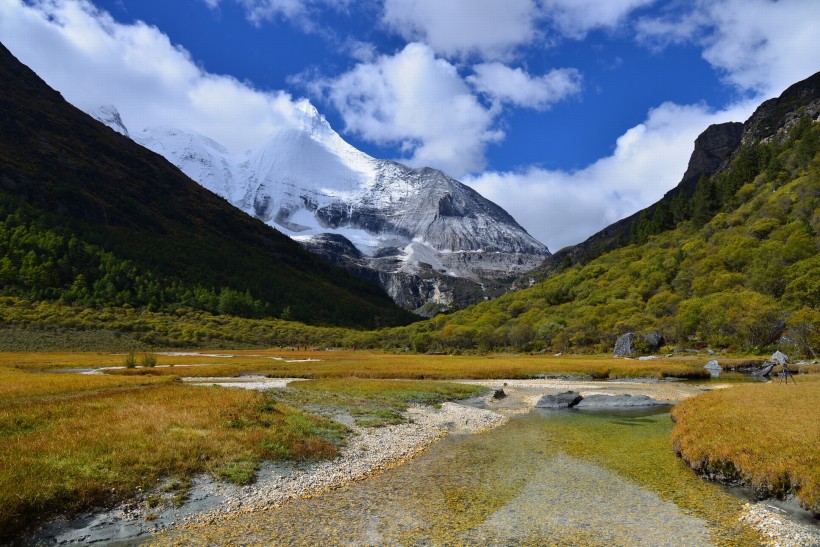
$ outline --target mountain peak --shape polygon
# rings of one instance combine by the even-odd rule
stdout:
[[[95,119],[114,130],[126,136],[131,136],[121,117],[116,107],[111,104],[103,105],[87,113]]]

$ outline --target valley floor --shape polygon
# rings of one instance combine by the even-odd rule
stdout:
[[[110,393],[126,390],[133,399],[157,389],[186,389],[187,396],[214,393],[211,384],[248,389],[233,392],[274,389],[268,393],[289,393],[275,400],[311,414],[316,413],[341,423],[350,432],[337,457],[313,462],[291,463],[275,459],[259,466],[256,482],[246,485],[230,484],[199,472],[186,487],[189,493],[183,503],[174,503],[165,480],[112,510],[88,514],[78,520],[59,520],[39,530],[38,539],[45,542],[81,542],[125,540],[159,532],[158,542],[206,543],[216,541],[249,514],[268,514],[299,499],[309,498],[380,473],[413,458],[450,433],[479,433],[505,424],[511,417],[528,413],[542,396],[574,389],[582,394],[643,395],[674,404],[700,394],[724,392],[732,383],[718,380],[676,381],[646,378],[594,380],[584,373],[602,377],[679,374],[687,377],[702,367],[701,357],[651,361],[614,360],[609,357],[553,357],[521,356],[466,357],[402,355],[381,355],[362,352],[199,352],[157,353],[159,366],[122,368],[123,355],[99,354],[0,354],[0,370],[13,375],[17,383],[0,396],[0,410],[11,417],[22,409],[75,397],[110,397]],[[745,525],[754,528],[764,540],[783,545],[812,545],[820,542],[817,524],[800,526],[761,504],[749,504],[743,517]],[[410,377],[452,377],[453,369],[486,379],[456,380],[449,383],[332,378],[346,375],[377,377],[389,374]],[[405,394],[435,390],[440,390],[439,399],[410,404],[397,418],[395,400],[415,400]],[[472,399],[469,405],[445,401],[439,408],[428,406],[460,393],[463,398],[472,387],[486,388],[480,398]],[[5,426],[19,426],[14,436],[24,436],[41,426],[20,416]],[[304,374],[330,378],[292,384],[299,389],[281,389]],[[512,371],[518,378],[493,378],[501,371]],[[85,371],[83,375],[58,373],[62,370]],[[505,398],[493,398],[495,390],[504,390]],[[322,404],[331,404],[331,412],[320,412]],[[563,378],[532,378],[554,374]],[[368,407],[365,399],[379,403]]]

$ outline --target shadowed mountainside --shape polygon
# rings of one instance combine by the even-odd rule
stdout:
[[[4,294],[34,298],[61,299],[94,306],[126,305],[169,310],[179,305],[251,316],[281,316],[313,323],[366,327],[402,324],[412,321],[412,316],[394,305],[384,292],[313,256],[287,237],[242,212],[188,178],[165,159],[104,126],[71,105],[0,45],[0,178],[0,203],[3,213],[4,262],[0,266]]]

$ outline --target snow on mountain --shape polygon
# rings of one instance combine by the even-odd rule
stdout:
[[[231,203],[299,241],[310,250],[384,286],[397,302],[415,310],[429,301],[444,306],[469,303],[504,291],[504,280],[536,267],[550,253],[545,246],[527,233],[508,213],[470,188],[432,168],[413,169],[392,161],[374,159],[345,142],[306,99],[300,102],[290,125],[278,128],[257,149],[235,155],[207,136],[169,128],[149,128],[131,136],[135,141],[167,158],[187,175]],[[127,136],[127,130],[113,107],[104,107],[91,115]]]

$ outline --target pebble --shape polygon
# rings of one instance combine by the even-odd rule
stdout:
[[[799,523],[782,518],[764,503],[747,503],[744,507],[744,512],[740,519],[740,521],[754,528],[770,541],[769,545],[780,547],[815,547],[820,545],[820,528],[813,526]]]

